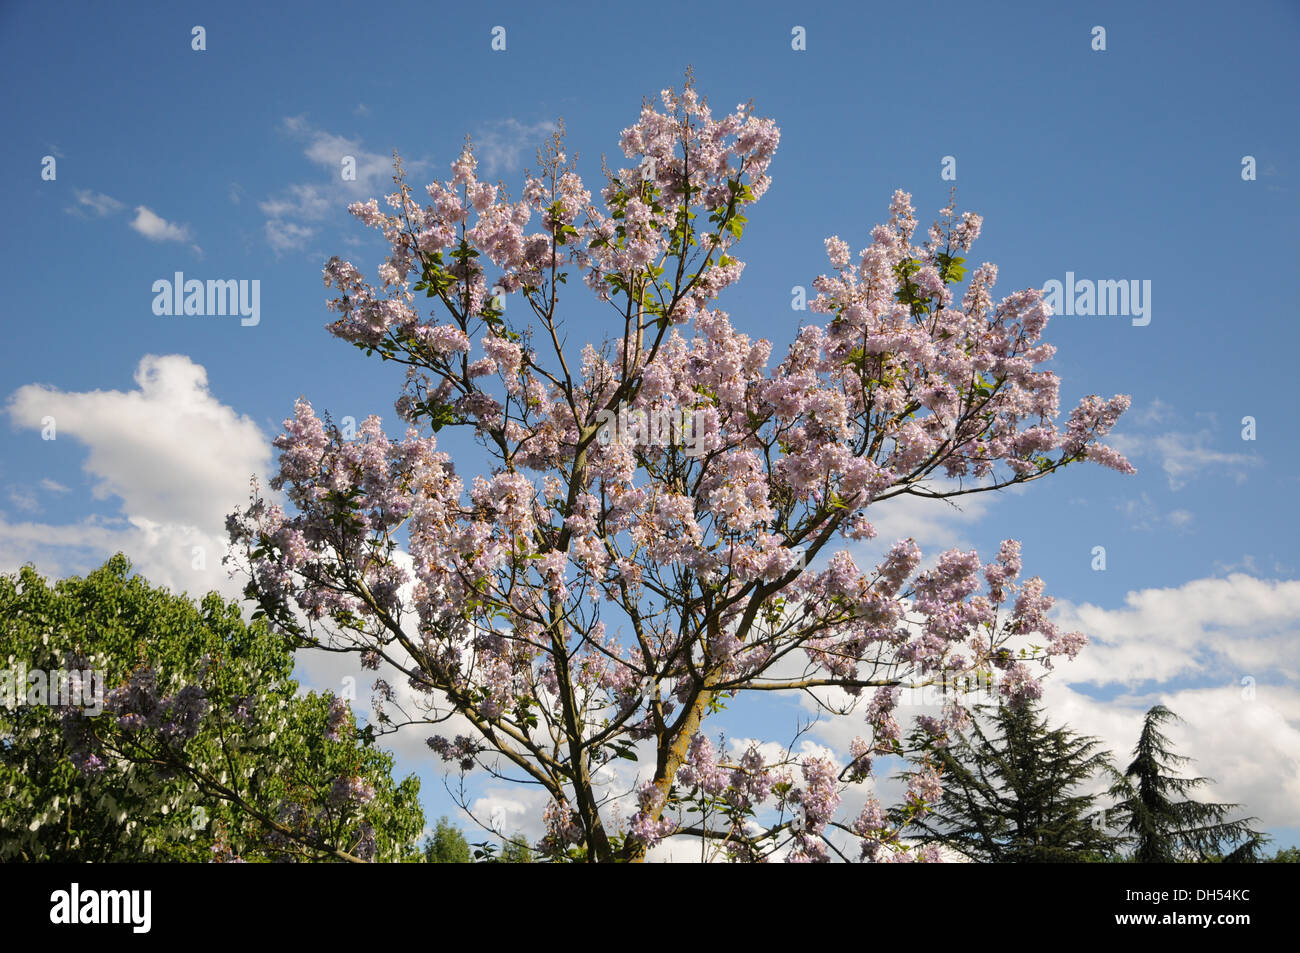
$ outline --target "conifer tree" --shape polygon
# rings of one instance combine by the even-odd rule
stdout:
[[[944,777],[944,797],[931,812],[913,818],[906,835],[924,843],[946,847],[978,862],[1074,862],[1106,859],[1118,847],[1118,838],[1106,831],[1095,794],[1084,793],[1089,781],[1097,775],[1113,773],[1109,755],[1095,738],[1077,735],[1065,727],[1051,729],[1035,703],[1019,705],[980,706],[968,729],[950,738],[945,746],[932,745],[922,757]]]
[[[1159,730],[1162,724],[1180,719],[1163,705],[1156,705],[1146,713],[1142,732],[1134,751],[1134,759],[1122,776],[1117,778],[1109,793],[1118,802],[1109,816],[1116,827],[1124,832],[1134,849],[1132,859],[1142,864],[1193,861],[1253,862],[1259,860],[1266,837],[1249,826],[1256,817],[1232,821],[1227,818],[1240,805],[1223,803],[1200,803],[1186,796],[1213,779],[1203,777],[1183,778],[1176,771],[1192,759],[1172,753],[1170,739]]]

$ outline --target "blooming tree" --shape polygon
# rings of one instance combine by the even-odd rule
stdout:
[[[1054,627],[1041,579],[1022,579],[1019,543],[1008,539],[988,564],[974,552],[945,551],[926,570],[914,540],[897,541],[878,566],[859,566],[844,543],[873,538],[872,509],[904,495],[940,500],[1036,480],[1079,460],[1134,472],[1125,458],[1099,442],[1130,402],[1126,396],[1085,398],[1058,429],[1058,378],[1039,368],[1055,351],[1040,338],[1051,311],[1035,289],[994,300],[995,265],[980,265],[957,296],[982,219],[949,206],[920,243],[909,194],[895,192],[888,219],[855,256],[838,236],[825,241],[832,273],[817,277],[810,306],[826,323],[802,327],[775,365],[770,342],[740,334],[715,302],[745,268],[736,255],[750,208],[767,192],[779,129],[746,106],[716,118],[689,82],[680,93],[668,90],[620,135],[628,167],[609,171],[597,204],[555,136],[516,201],[479,178],[469,146],[421,204],[396,161],[395,193],[350,208],[392,246],[374,284],[337,257],[324,267],[335,336],[407,368],[396,409],[410,429],[391,440],[373,415],[351,441],[301,399],[283,433],[273,489],[283,491],[291,511],[259,493],[228,521],[261,613],[304,645],[361,655],[360,665],[398,671],[420,703],[399,718],[387,714],[396,692],[386,678],[376,683],[384,726],[441,725],[427,743],[446,761],[539,786],[546,794],[544,854],[593,861],[637,860],[668,835],[696,836],[720,858],[915,859],[874,797],[856,817],[836,817],[846,785],[871,784],[873,757],[906,751],[896,713],[901,689],[983,676],[1012,701],[1034,697],[1052,658],[1076,655],[1086,638]],[[847,763],[710,741],[704,723],[732,698],[753,692],[807,692],[838,711],[861,701],[866,714]],[[622,327],[618,340],[567,352],[560,306],[577,276]],[[445,427],[471,428],[494,465],[467,485],[432,434]],[[922,813],[942,795],[939,771],[912,773],[907,806]],[[959,693],[923,728],[940,738],[966,718]],[[657,418],[691,439],[643,439]]]

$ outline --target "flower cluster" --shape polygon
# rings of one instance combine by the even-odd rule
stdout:
[[[198,683],[187,684],[172,696],[160,695],[154,670],[145,664],[134,671],[127,682],[105,696],[104,710],[114,714],[120,727],[132,731],[153,730],[166,742],[183,745],[196,735],[209,708],[206,692]]]

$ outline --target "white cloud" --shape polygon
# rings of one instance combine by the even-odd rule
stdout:
[[[270,460],[270,445],[256,423],[220,402],[208,389],[206,370],[183,355],[146,355],[137,366],[134,390],[74,392],[34,383],[14,391],[5,408],[14,427],[39,430],[45,417],[54,417],[58,439],[76,439],[89,450],[83,468],[92,479],[94,498],[119,500],[121,513],[114,519],[89,518],[70,524],[0,523],[0,559],[9,567],[30,558],[48,572],[90,569],[121,548],[152,582],[197,591],[201,586],[236,592],[220,563],[225,547],[225,515],[246,502],[250,475],[264,473]]]
[[[148,579],[151,584],[198,596],[214,589],[228,599],[239,598],[243,583],[231,579],[221,562],[226,546],[225,533],[210,533],[183,524],[161,524],[139,517],[106,519],[91,517],[71,523],[19,522],[14,524],[0,518],[0,571],[11,572],[29,561],[45,576],[55,578],[86,573],[100,566],[112,553],[124,552],[132,562],[133,570]]]
[[[136,216],[130,224],[133,229],[151,240],[162,242],[166,241],[189,242],[191,237],[188,226],[179,226],[164,219],[145,206],[136,206]]]
[[[1300,826],[1300,581],[1263,579],[1237,572],[1223,578],[1194,579],[1178,587],[1129,592],[1122,608],[1110,609],[1060,602],[1057,621],[1066,628],[1088,633],[1091,643],[1074,662],[1062,664],[1046,684],[1045,701],[1053,719],[1106,741],[1121,768],[1127,764],[1140,731],[1142,714],[1154,704],[1163,703],[1186,721],[1168,731],[1178,753],[1195,758],[1194,773],[1216,778],[1215,784],[1194,795],[1198,798],[1239,803],[1243,814],[1258,816],[1266,828]],[[1084,691],[1120,689],[1118,696],[1102,702]]]
[[[1104,609],[1087,603],[1076,606],[1064,600],[1058,601],[1058,622],[1066,631],[1079,630],[1088,635],[1091,643],[1079,658],[1065,667],[1064,676],[1069,682],[1133,688],[1148,680],[1163,682],[1182,677],[1217,678],[1233,681],[1242,676],[1280,677],[1290,682],[1300,682],[1300,581],[1271,581],[1235,572],[1224,579],[1207,578],[1190,581],[1177,588],[1150,589],[1127,593],[1124,609]]]
[[[927,556],[936,555],[938,551],[953,548],[973,548],[965,529],[979,523],[996,501],[993,494],[985,493],[961,497],[948,501],[906,495],[877,503],[867,509],[866,516],[876,529],[877,537],[872,542],[886,551],[898,539],[914,538]],[[946,492],[956,488],[956,482],[939,481],[926,488],[935,491]]]
[[[1164,729],[1176,754],[1192,758],[1183,776],[1207,776],[1213,781],[1188,793],[1194,800],[1238,803],[1237,817],[1259,817],[1258,827],[1265,829],[1300,826],[1300,692],[1293,686],[1259,686],[1252,701],[1244,698],[1240,686],[1175,690],[1101,701],[1073,690],[1068,684],[1049,681],[1044,697],[1050,720],[1082,734],[1098,737],[1113,754],[1116,766],[1122,771],[1131,762],[1145,712],[1155,704],[1163,704],[1183,720]]]
[[[1125,418],[1126,422],[1145,426],[1149,426],[1167,422],[1174,418],[1174,412],[1172,406],[1156,397],[1144,408],[1130,410]]]
[[[225,514],[246,499],[249,476],[269,463],[269,444],[255,422],[221,403],[209,392],[206,370],[183,355],[145,355],[135,370],[135,390],[72,392],[40,384],[25,385],[12,395],[6,408],[14,425],[38,430],[45,415],[55,417],[58,437],[73,436],[90,449],[84,469],[98,480],[94,491],[97,498],[120,497],[125,513],[160,522],[181,522],[209,529],[223,529]]]
[[[275,253],[305,249],[318,231],[313,225],[328,221],[332,215],[341,215],[350,203],[382,197],[392,191],[393,156],[367,150],[360,138],[346,136],[313,126],[303,115],[285,118],[281,127],[289,135],[304,141],[303,155],[324,173],[324,177],[315,181],[293,183],[258,204],[266,219],[266,237]],[[472,139],[482,174],[518,173],[527,159],[558,127],[550,121],[527,124],[512,118],[482,125]],[[403,162],[408,173],[418,173],[427,163],[407,158]],[[353,159],[355,178],[342,178],[344,157]],[[359,105],[356,114],[363,117],[368,109]]]
[[[531,844],[535,844],[546,835],[541,815],[551,799],[542,788],[519,785],[507,786],[493,783],[486,786],[481,794],[468,803],[472,819],[467,817],[464,832],[470,842],[495,839],[493,832],[506,836],[521,834]]]
[[[40,493],[53,494],[62,494],[70,492],[68,487],[48,478],[44,478],[34,485],[14,485],[9,487],[8,496],[11,503],[18,509],[27,513],[37,513],[43,508],[40,499]]]
[[[273,219],[292,217],[319,220],[324,218],[338,206],[327,197],[320,186],[298,184],[289,186],[288,197],[267,200],[259,203],[259,208],[264,214]]]
[[[1240,816],[1256,815],[1264,828],[1300,826],[1300,581],[1260,579],[1240,572],[1227,577],[1192,580],[1178,587],[1129,592],[1122,608],[1110,609],[1058,600],[1055,618],[1064,631],[1081,630],[1091,641],[1075,661],[1062,661],[1045,681],[1044,701],[1051,721],[1102,739],[1121,768],[1128,764],[1146,710],[1160,702],[1187,720],[1185,725],[1170,732],[1178,753],[1197,759],[1193,771],[1216,779],[1216,783],[1194,794],[1197,799],[1240,803]],[[821,711],[810,697],[801,698],[802,708],[821,717],[809,735],[846,758],[852,738],[868,733],[863,714],[869,691],[854,712],[836,717]],[[891,760],[881,760],[876,781],[882,802],[891,803],[903,794]],[[899,712],[905,731],[914,716],[937,713],[937,706],[905,705]],[[828,702],[846,702],[849,697],[839,691],[826,694]]]

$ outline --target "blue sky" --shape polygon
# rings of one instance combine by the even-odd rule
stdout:
[[[1136,327],[1128,316],[1058,316],[1049,325],[1065,408],[1087,393],[1131,393],[1134,405],[1115,433],[1139,475],[1075,467],[1017,493],[979,499],[963,513],[908,509],[884,523],[933,551],[952,544],[991,553],[1005,536],[1023,540],[1026,571],[1044,576],[1064,615],[1099,640],[1048,691],[1056,713],[1128,753],[1142,709],[1162,700],[1189,720],[1174,736],[1222,798],[1244,802],[1284,844],[1300,838],[1300,556],[1293,531],[1300,451],[1292,409],[1298,332],[1289,283],[1298,255],[1297,4],[1125,3],[978,5],[733,4],[656,3],[654,15],[617,5],[249,4],[9,4],[0,5],[0,63],[8,144],[0,158],[11,281],[2,306],[9,345],[0,352],[0,399],[7,408],[0,465],[0,571],[30,560],[49,573],[83,572],[122,547],[148,577],[192,592],[232,586],[215,563],[193,570],[192,548],[219,539],[219,516],[241,502],[250,472],[269,472],[269,444],[299,394],[338,417],[381,413],[392,428],[399,375],[328,335],[321,264],[336,253],[372,274],[383,250],[345,211],[346,202],[388,192],[385,158],[398,149],[418,186],[446,174],[467,133],[478,143],[481,171],[514,187],[551,125],[561,116],[589,187],[599,182],[601,153],[618,163],[617,132],[634,121],[642,98],[679,84],[687,64],[717,109],[749,100],[782,128],[771,189],[754,210],[740,250],[747,272],[721,303],[741,330],[783,347],[809,314],[791,310],[791,291],[827,269],[822,239],[835,233],[861,248],[898,187],[910,192],[925,226],[956,184],[959,207],[985,216],[971,262],[997,262],[1000,292],[1075,279],[1150,281],[1150,324]],[[188,278],[260,280],[260,318],[155,316],[152,283],[180,271]],[[448,810],[439,775],[414,745],[402,745],[402,768],[422,773],[430,814]],[[732,714],[732,730],[779,739],[786,717]],[[603,334],[593,302],[575,294],[574,328]],[[452,436],[441,443],[473,474],[474,447]],[[59,440],[40,439],[42,408],[58,410]],[[358,156],[358,182],[340,182],[337,155]],[[956,158],[956,182],[940,179],[944,156]],[[193,26],[205,27],[206,51],[190,49]],[[496,25],[506,27],[506,51],[489,47]],[[806,28],[806,50],[791,49],[793,27]],[[1092,569],[1094,546],[1106,547],[1106,571]],[[1092,50],[1094,26],[1106,28],[1106,50]],[[1243,156],[1254,156],[1257,178],[1242,180]],[[56,178],[42,179],[42,157],[55,156]],[[1245,416],[1255,418],[1256,440],[1241,439]]]

